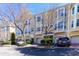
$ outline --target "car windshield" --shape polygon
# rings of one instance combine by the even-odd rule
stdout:
[[[69,39],[65,37],[63,38],[59,38],[59,40],[63,40],[64,41],[69,40]]]

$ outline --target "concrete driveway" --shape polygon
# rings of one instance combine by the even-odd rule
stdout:
[[[0,47],[0,56],[23,56],[23,54],[19,52],[19,51],[15,49],[17,47],[13,47],[12,46],[8,47]]]

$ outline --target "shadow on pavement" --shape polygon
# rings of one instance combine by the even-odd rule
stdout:
[[[24,54],[24,56],[78,56],[79,54],[79,49],[75,48],[41,48],[29,47],[26,47],[22,48],[17,48],[15,49],[21,51],[19,52]]]

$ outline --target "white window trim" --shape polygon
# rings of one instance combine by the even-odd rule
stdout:
[[[41,15],[37,15],[36,18],[36,32],[38,27],[42,27],[43,25],[42,26],[42,21],[43,17]],[[41,21],[39,22],[37,22],[37,17],[41,17]]]
[[[74,28],[75,27],[74,22],[74,20],[71,20],[70,27],[71,25],[71,28]],[[73,23],[73,27],[72,26],[72,21]]]
[[[77,26],[76,27],[77,20],[76,16],[77,12],[77,7],[79,4],[75,4],[74,7],[75,5],[74,17],[75,15],[74,24],[74,30]]]
[[[77,6],[79,6],[79,4],[77,2],[75,5],[76,9],[76,14],[77,12]]]
[[[59,22],[63,22],[63,26],[62,30],[66,29],[64,28],[64,24],[65,26],[64,21],[58,21],[57,24],[57,30],[59,30],[58,25]]]
[[[72,14],[73,10],[72,12],[72,8],[71,11],[71,15],[74,15],[75,16],[77,12],[77,4],[75,4],[73,5],[74,9],[74,14]]]
[[[65,7],[62,7],[58,9],[58,11],[62,9],[63,9],[64,16],[63,14],[64,17],[65,15]],[[59,17],[59,12],[58,15]]]
[[[37,21],[37,17],[41,17],[41,19],[44,18],[40,15],[37,15],[36,18],[36,23]]]
[[[71,28],[75,29],[77,26],[76,25],[77,21],[76,23],[77,19],[76,20],[74,19],[72,20],[70,25],[71,25]],[[72,28],[72,22],[73,20],[73,26]]]
[[[77,26],[77,18],[75,21],[75,27],[78,27],[79,27],[79,26]]]

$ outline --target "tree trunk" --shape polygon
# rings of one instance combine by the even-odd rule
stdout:
[[[22,35],[22,39],[24,42],[25,45],[26,43],[26,41],[24,36],[24,32],[22,30],[21,35]]]

